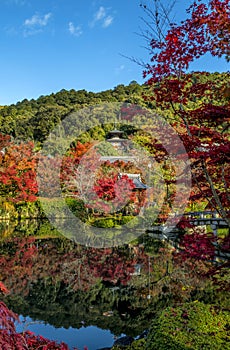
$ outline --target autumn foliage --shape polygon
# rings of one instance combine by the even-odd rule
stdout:
[[[1,196],[6,198],[6,199],[14,202],[29,201],[33,202],[36,198],[37,191],[36,174],[36,156],[33,149],[35,145],[31,142],[27,142],[15,143],[12,140],[11,142],[9,137],[4,135],[0,135],[0,144],[1,148],[0,157],[0,188]]]
[[[230,143],[228,133],[228,129],[230,110],[229,93],[229,73],[225,74],[226,78],[221,81],[218,79],[210,81],[206,72],[193,72],[189,70],[192,62],[209,53],[214,56],[229,58],[229,39],[230,35],[229,18],[229,0],[211,0],[206,3],[199,0],[192,3],[188,10],[188,18],[178,25],[170,24],[167,32],[163,34],[159,25],[159,13],[152,12],[158,31],[158,35],[154,32],[150,41],[151,63],[146,65],[144,77],[148,78],[147,83],[152,88],[152,97],[146,96],[164,111],[170,110],[173,127],[177,130],[184,144],[190,160],[192,173],[193,186],[190,199],[192,203],[201,201],[208,202],[207,207],[218,212],[226,221],[229,225],[229,207],[230,203],[229,188],[230,183],[229,170],[229,159]]]
[[[230,144],[228,132],[230,110],[229,87],[229,73],[225,74],[226,79],[210,81],[206,72],[190,72],[190,66],[193,61],[209,53],[213,56],[230,58],[229,45],[230,40],[229,13],[229,0],[210,0],[206,3],[197,0],[188,8],[188,18],[178,25],[170,24],[168,31],[152,38],[150,44],[152,54],[151,63],[146,65],[144,75],[152,93],[145,98],[163,111],[164,115],[170,110],[170,123],[177,132],[184,145],[191,164],[192,180],[191,203],[204,202],[209,209],[217,211],[230,227],[229,211],[230,197],[229,191],[230,179],[230,168],[229,164]],[[135,214],[144,203],[145,198],[136,198],[133,181],[126,175],[120,175],[128,170],[137,173],[138,169],[131,169],[130,164],[100,164],[99,155],[92,151],[92,143],[78,143],[66,153],[62,160],[48,155],[44,157],[44,172],[41,180],[49,184],[49,189],[41,188],[39,194],[36,178],[36,169],[38,160],[33,142],[18,142],[11,140],[9,136],[0,135],[0,194],[6,201],[19,202],[34,202],[40,195],[54,197],[59,194],[56,189],[58,180],[64,196],[82,200],[86,203],[87,213],[104,216],[122,211],[126,204],[138,202]],[[1,273],[0,294],[15,293],[28,295],[31,282],[35,284],[40,280],[50,279],[54,286],[57,281],[75,291],[89,289],[90,285],[98,280],[113,286],[126,286],[135,272],[135,265],[140,263],[151,272],[148,263],[148,256],[142,252],[130,254],[117,248],[101,249],[87,248],[69,249],[58,252],[55,245],[44,244],[28,237],[24,239],[13,238],[7,242],[8,251],[0,256]],[[209,233],[192,230],[182,236],[177,250],[173,256],[175,265],[183,266],[188,276],[193,266],[203,266],[203,273],[207,275],[212,270],[211,265],[215,259],[217,247],[227,260],[230,244],[228,235],[221,239]],[[19,318],[0,301],[0,349],[19,349],[69,350],[65,343],[59,344],[27,331],[20,333],[16,332],[15,323]],[[170,212],[170,206],[174,199],[175,170],[172,164],[167,163],[169,156],[166,148],[170,147],[176,150],[177,145],[171,143],[170,135],[164,135],[165,146],[153,137],[142,143],[162,166],[167,192],[167,203],[163,204],[159,219],[160,224]],[[142,113],[137,107],[129,113],[122,108],[128,122],[132,117]],[[60,179],[56,177],[55,167],[61,163]],[[182,221],[180,228],[186,228],[188,223]],[[175,277],[175,286],[181,279]],[[168,263],[165,276],[169,275]],[[179,278],[181,272],[180,267],[177,271]],[[50,166],[46,166],[48,157]],[[39,262],[44,267],[39,269]],[[181,316],[186,320],[186,313]],[[214,276],[217,269],[213,269]],[[180,154],[182,160],[184,155]]]
[[[74,250],[72,244],[67,241],[62,244],[67,246],[60,252],[55,243],[50,241],[36,242],[35,238],[12,238],[5,242],[4,249],[6,250],[5,254],[0,256],[0,264],[2,280],[4,284],[0,284],[0,288],[5,292],[9,289],[12,293],[24,295],[28,295],[30,286],[45,278],[51,279],[54,284],[58,281],[62,281],[64,285],[68,286],[74,290],[86,290],[99,279],[115,285],[126,285],[131,278],[131,276],[135,269],[135,264],[140,262],[144,265],[146,262],[146,255],[141,251],[136,254],[117,248],[96,249],[96,248],[77,247],[76,245]]]
[[[29,331],[21,332],[23,333],[18,333],[16,330],[15,322],[19,322],[18,315],[13,312],[0,300],[0,345],[1,349],[31,350],[40,349],[38,348],[49,350],[69,350],[68,346],[64,343],[58,343],[45,338],[39,335],[38,336],[33,333]],[[9,292],[2,282],[0,282],[0,294],[3,293]]]

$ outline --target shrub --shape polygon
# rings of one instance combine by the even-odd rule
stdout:
[[[167,307],[153,322],[147,340],[146,349],[151,350],[186,350],[188,349],[199,350],[203,349],[208,350],[220,350],[229,349],[230,333],[229,335],[230,315],[225,311],[221,311],[210,305],[194,301],[196,302],[186,303],[176,307]]]

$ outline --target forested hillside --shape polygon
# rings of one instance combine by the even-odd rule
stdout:
[[[125,102],[140,105],[152,109],[156,108],[154,98],[151,98],[152,93],[148,85],[140,85],[135,81],[133,81],[127,86],[121,84],[109,90],[95,93],[84,90],[75,91],[73,89],[69,91],[65,90],[46,96],[41,96],[37,99],[25,100],[9,106],[4,106],[0,108],[0,133],[11,135],[14,138],[26,140],[32,140],[36,142],[42,142],[49,133],[49,131],[70,113],[91,105],[101,104],[107,102]],[[212,73],[199,74],[195,73],[193,78],[201,82],[210,81],[211,85],[218,86],[222,85],[226,87],[227,73]],[[164,112],[166,116],[170,116],[170,110]],[[216,100],[216,105],[221,103],[221,99]],[[194,101],[198,105],[203,101]],[[162,113],[158,107],[157,112]],[[146,96],[150,97],[147,99],[143,98]]]
[[[113,89],[97,93],[89,92],[85,90],[74,91],[73,89],[69,91],[63,90],[55,94],[53,93],[48,96],[41,96],[36,100],[33,99],[29,101],[26,99],[14,105],[4,106],[0,111],[0,131],[13,137],[20,138],[26,140],[43,141],[51,129],[56,124],[70,113],[90,105],[94,105],[107,102],[125,102],[143,105],[142,95],[148,88],[140,85],[133,81],[128,86],[120,85],[117,86]]]

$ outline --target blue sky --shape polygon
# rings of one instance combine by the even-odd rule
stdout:
[[[0,105],[15,103],[25,98],[29,99],[34,98],[64,89],[83,89],[96,92],[114,88],[117,84],[129,84],[133,79],[143,84],[142,73],[142,68],[131,60],[123,56],[132,57],[148,61],[149,57],[143,37],[137,34],[144,25],[140,18],[144,14],[139,5],[141,0],[0,0],[0,24],[1,55],[0,76],[1,80],[0,91]],[[228,64],[222,60],[210,61],[206,58],[194,64],[194,70],[225,71],[229,69]],[[192,0],[178,0],[174,11],[177,19],[182,19],[187,6]]]

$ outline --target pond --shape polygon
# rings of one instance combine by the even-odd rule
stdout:
[[[162,240],[151,234],[144,232],[128,243],[118,246],[99,248],[91,246],[81,245],[65,237],[46,220],[34,220],[8,221],[0,221],[0,279],[10,292],[1,297],[8,307],[20,316],[20,322],[17,326],[17,331],[29,330],[46,338],[60,342],[65,342],[72,350],[75,346],[80,350],[110,349],[117,341],[130,342],[134,339],[146,338],[139,341],[149,346],[149,342],[158,342],[159,338],[162,344],[167,344],[168,331],[171,338],[171,348],[177,348],[177,340],[175,334],[179,337],[184,333],[183,344],[191,343],[190,335],[198,343],[194,349],[201,349],[199,344],[201,331],[205,325],[208,330],[201,342],[210,349],[228,349],[227,339],[229,330],[227,311],[229,307],[229,288],[226,282],[229,278],[226,260],[220,266],[220,259],[217,264],[209,259],[185,257],[185,250],[175,248],[171,242]],[[192,248],[201,242],[196,238],[189,247],[189,253],[193,253]],[[187,322],[194,331],[192,334],[188,333]],[[151,332],[151,327],[154,323],[158,325]],[[209,325],[207,326],[206,312],[208,312]],[[162,314],[166,318],[160,323]],[[213,310],[219,311],[213,316]],[[188,233],[188,238],[195,237]],[[191,311],[191,317],[187,315]]]
[[[80,350],[87,346],[89,350],[94,350],[112,346],[116,340],[125,335],[136,338],[142,335],[149,327],[149,322],[158,308],[164,304],[164,300],[157,296],[162,286],[155,288],[154,283],[163,277],[168,266],[168,256],[164,254],[159,258],[159,251],[163,246],[162,242],[154,240],[147,236],[138,238],[131,244],[127,244],[120,247],[104,248],[95,248],[82,246],[62,236],[46,221],[27,220],[17,222],[3,221],[0,226],[1,230],[1,239],[0,246],[1,264],[0,268],[2,280],[11,293],[4,298],[8,307],[20,315],[21,323],[16,326],[19,331],[27,329],[48,338],[67,343],[70,348],[77,346]]]
[[[70,347],[68,348],[73,348],[77,346],[79,350],[83,350],[87,343],[87,349],[92,350],[107,347],[112,347],[113,343],[116,338],[109,330],[104,330],[99,328],[95,326],[89,326],[85,327],[83,324],[79,329],[71,327],[67,329],[63,328],[64,327],[57,328],[49,324],[47,324],[42,321],[35,321],[28,316],[26,317],[20,316],[20,322],[17,326],[17,331],[21,332],[26,329],[31,331],[37,335],[41,335],[51,340],[54,340],[58,342],[64,342]]]

